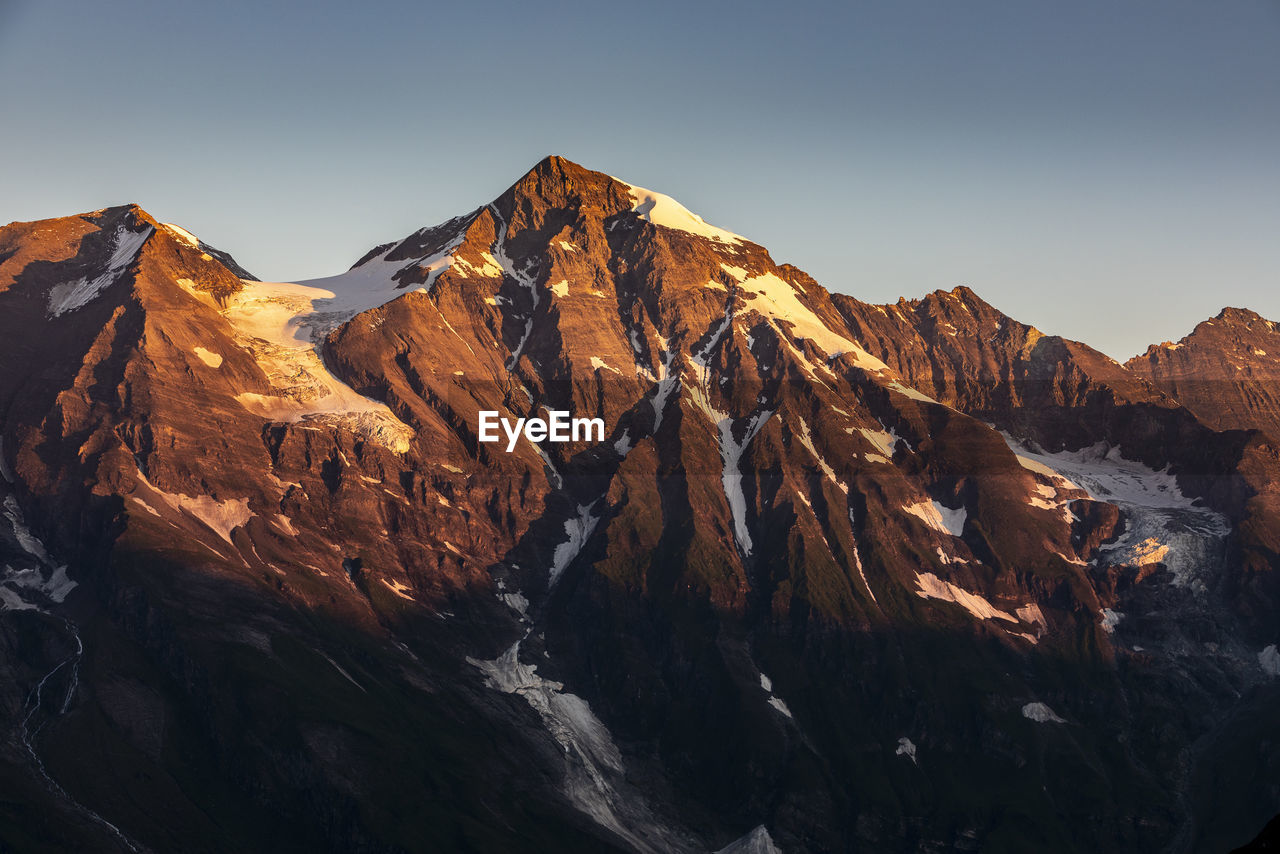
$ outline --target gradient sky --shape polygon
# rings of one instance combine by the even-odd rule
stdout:
[[[707,220],[757,241],[835,290],[880,303],[965,283],[1004,311],[1045,331],[1083,340],[1120,359],[1179,336],[1226,305],[1246,306],[1280,320],[1280,0],[1060,0],[803,3],[448,3],[81,2],[0,0],[0,222],[60,216],[130,201],[224,249],[262,278],[291,280],[340,272],[372,246],[480,206],[550,152],[676,197]]]

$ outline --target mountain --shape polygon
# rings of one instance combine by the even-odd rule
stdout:
[[[0,468],[9,531],[0,543],[5,746],[0,755],[0,839],[15,850],[601,851],[1220,850],[1249,841],[1277,811],[1280,751],[1267,735],[1280,701],[1276,622],[1280,456],[1265,432],[1212,424],[1178,394],[1086,347],[1012,321],[965,288],[880,307],[835,294],[748,239],[711,226],[670,198],[552,156],[487,206],[371,250],[344,274],[301,283],[257,282],[219,250],[133,206],[0,229]],[[514,423],[556,411],[602,421],[604,436],[487,442],[481,413]]]
[[[1153,345],[1143,354],[1128,361],[1125,366],[1175,398],[1205,423],[1219,430],[1259,429],[1273,436],[1280,435],[1280,396],[1275,382],[1280,376],[1280,333],[1274,323],[1247,309],[1226,308],[1215,317],[1198,324],[1193,332],[1176,343]]]

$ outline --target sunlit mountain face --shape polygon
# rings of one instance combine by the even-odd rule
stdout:
[[[491,203],[372,250],[345,273],[306,282],[261,282],[203,239],[132,206],[0,228],[0,722],[0,849],[18,851],[617,851],[621,852],[1224,851],[1251,840],[1277,812],[1280,787],[1280,451],[1274,376],[1280,333],[1255,313],[1233,309],[1125,364],[1007,317],[966,287],[882,306],[835,293],[751,240],[710,225],[669,197],[551,156]]]

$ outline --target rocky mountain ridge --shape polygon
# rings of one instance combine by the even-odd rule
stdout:
[[[1159,379],[1007,318],[965,288],[880,307],[828,291],[751,241],[708,225],[667,197],[549,157],[488,206],[372,250],[345,274],[298,284],[252,281],[228,256],[133,206],[0,229],[0,458],[11,485],[14,560],[3,583],[15,739],[5,769],[10,845],[204,851],[269,845],[284,850],[745,850],[1198,849],[1249,838],[1277,809],[1276,751],[1254,744],[1276,702],[1277,451],[1261,419],[1222,431]],[[523,418],[552,408],[605,419],[604,443],[520,443],[510,455],[477,440],[479,411]],[[1224,767],[1253,769],[1243,790],[1211,784]],[[51,817],[42,832],[19,829],[22,810]]]

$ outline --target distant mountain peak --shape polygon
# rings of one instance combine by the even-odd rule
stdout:
[[[1249,309],[1233,307],[1224,307],[1213,320],[1233,325],[1242,325],[1248,327],[1258,323],[1265,324],[1271,329],[1274,325],[1256,312]]]

